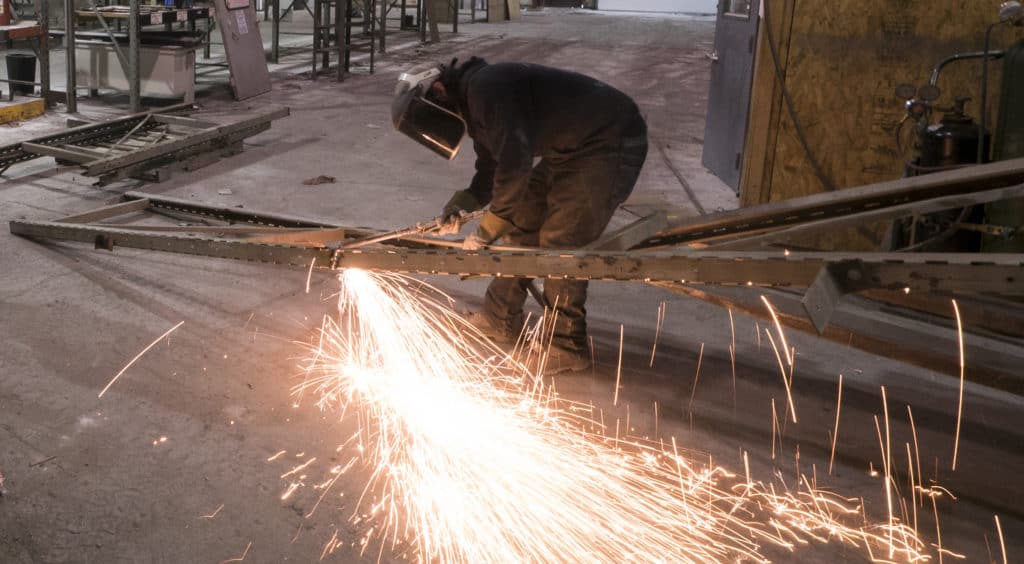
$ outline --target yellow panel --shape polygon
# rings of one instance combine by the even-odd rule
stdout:
[[[29,119],[43,115],[45,112],[45,105],[43,100],[31,100],[33,101],[15,103],[4,106],[0,106],[0,124]]]

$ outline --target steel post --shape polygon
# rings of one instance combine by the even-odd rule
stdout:
[[[380,7],[380,38],[379,43],[381,52],[386,53],[386,23],[389,4],[389,0],[382,0]],[[371,15],[374,12],[370,11]]]
[[[141,100],[140,65],[140,23],[139,19],[140,13],[139,0],[129,0],[129,19],[128,23],[129,45],[129,67],[128,72],[130,107],[132,112],[140,112],[142,107]]]
[[[342,82],[344,73],[347,69],[343,62],[344,50],[343,38],[344,38],[343,26],[347,27],[347,21],[344,17],[344,12],[342,6],[344,0],[335,0],[334,4],[335,10],[335,17],[334,40],[337,51],[337,67],[336,82]]]
[[[75,11],[74,0],[64,0],[65,22],[66,75],[66,107],[68,113],[77,113],[76,85],[75,37]]]
[[[49,44],[49,2],[46,0],[37,0],[37,13],[42,33],[37,39],[39,48],[38,57],[40,72],[40,93],[46,107],[50,107],[52,103],[50,99],[50,67]]]
[[[279,61],[280,37],[280,19],[281,15],[280,10],[280,0],[271,0],[272,4],[272,37],[271,60],[276,65]]]

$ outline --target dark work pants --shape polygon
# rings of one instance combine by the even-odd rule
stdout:
[[[617,207],[631,194],[647,154],[646,125],[638,114],[634,123],[616,146],[584,156],[556,160],[543,158],[533,169],[527,194],[515,212],[513,223],[520,228],[506,236],[510,245],[568,249],[582,247],[596,240],[604,231]],[[554,346],[582,352],[587,346],[586,313],[587,281],[548,279],[544,283],[543,295],[546,307],[557,311],[552,340]],[[484,311],[492,320],[510,329],[518,330],[523,321],[523,310],[530,278],[495,278],[486,291]]]

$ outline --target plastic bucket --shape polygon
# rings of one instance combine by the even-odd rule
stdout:
[[[29,82],[35,82],[36,70],[36,55],[29,53],[25,53],[13,52],[6,54],[6,67],[8,79]],[[30,84],[10,84],[10,88],[14,94],[28,95],[33,93],[35,89],[34,85]]]

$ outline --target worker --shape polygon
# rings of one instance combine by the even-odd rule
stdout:
[[[578,73],[533,64],[489,63],[475,56],[464,63],[419,65],[400,75],[392,110],[395,128],[446,159],[454,159],[467,132],[476,152],[476,171],[468,188],[456,192],[443,208],[441,218],[446,233],[458,233],[466,214],[490,206],[475,231],[464,239],[464,250],[481,250],[501,239],[509,245],[562,249],[580,248],[596,240],[607,226],[615,210],[631,194],[647,154],[647,127],[635,102],[629,96],[600,81]],[[546,364],[548,373],[583,370],[590,366],[585,307],[588,285],[587,281],[547,279],[542,290],[546,311],[555,312]],[[495,278],[487,288],[483,310],[468,315],[470,322],[495,342],[514,342],[523,330],[525,302],[531,280],[523,278]]]

